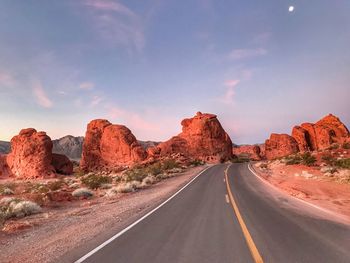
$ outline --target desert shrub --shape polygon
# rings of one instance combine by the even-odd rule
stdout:
[[[176,168],[180,167],[179,166],[179,164],[173,159],[166,159],[168,160],[164,160],[161,165],[163,170],[170,170]]]
[[[0,219],[2,222],[10,218],[16,217],[19,218],[42,212],[41,211],[41,207],[37,204],[31,201],[23,200],[16,198],[2,198],[0,202]]]
[[[347,159],[343,159],[335,160],[334,165],[335,166],[339,168],[348,169],[350,169],[350,158],[345,158]]]
[[[77,197],[81,197],[88,198],[93,196],[93,192],[90,190],[86,188],[80,188],[78,189],[77,189],[72,192],[72,196]]]
[[[339,144],[335,143],[331,145],[328,149],[330,150],[334,150],[339,149]]]
[[[331,155],[332,154],[327,153],[323,155],[322,155],[321,159],[327,164],[329,165],[333,165],[336,159]]]
[[[146,173],[148,174],[155,175],[155,176],[161,173],[163,169],[162,170],[162,166],[160,162],[156,162],[156,163],[149,165],[146,169]]]
[[[146,168],[145,168],[134,168],[125,172],[124,180],[127,182],[136,181],[142,181],[146,176],[147,178],[148,172]]]
[[[317,161],[315,156],[313,156],[308,152],[301,154],[302,164],[309,166],[310,166],[314,165],[316,161]]]
[[[48,185],[41,183],[32,183],[28,182],[26,185],[25,190],[26,193],[41,193],[45,194],[49,192],[50,190],[48,186]]]
[[[77,177],[81,177],[85,175],[85,172],[81,169],[79,167],[74,170],[74,175]]]
[[[108,184],[112,182],[112,178],[111,178],[108,176],[99,175],[93,174],[89,174],[81,179],[81,181],[83,184],[91,189],[97,189],[101,187],[101,185],[106,184]]]
[[[191,161],[190,161],[189,165],[196,166],[194,167],[200,166],[205,164],[205,162],[201,160],[196,159]]]
[[[135,189],[134,189],[132,184],[129,182],[125,183],[122,183],[118,185],[115,189],[116,192],[119,193],[126,193],[135,191]]]
[[[349,142],[345,142],[344,144],[343,142],[342,148],[345,149],[350,149],[350,143]]]
[[[50,182],[47,186],[51,191],[55,191],[61,189],[64,185],[65,183],[63,179],[59,179],[61,180],[56,180],[52,182]]]
[[[149,175],[142,180],[142,185],[145,186],[151,185],[155,183],[157,180],[153,175]]]
[[[14,193],[14,191],[9,188],[5,187],[7,188],[3,188],[0,192],[2,195],[13,195]]]
[[[316,158],[315,157],[310,154],[312,153],[307,152],[300,155],[291,155],[285,158],[285,164],[288,165],[305,164],[303,165],[311,166],[315,164],[316,160]]]
[[[267,169],[268,168],[268,164],[266,163],[262,163],[258,166],[262,169]]]
[[[285,158],[285,164],[287,165],[291,165],[300,164],[302,162],[302,158],[298,155],[292,155]]]

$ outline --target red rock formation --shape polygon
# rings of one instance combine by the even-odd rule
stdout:
[[[83,151],[80,166],[85,171],[91,171],[100,169],[105,170],[112,170],[124,165],[130,165],[145,160],[147,156],[145,151],[138,142],[135,137],[127,127],[120,125],[113,125],[106,120],[97,119],[92,121],[88,124],[85,138],[83,146]]]
[[[292,135],[297,141],[301,152],[310,150],[312,151],[317,150],[323,150],[329,148],[333,143],[337,143],[341,144],[346,141],[347,138],[349,138],[349,131],[345,125],[335,116],[331,113],[314,124],[310,123],[304,123],[300,126],[296,126],[293,130]]]
[[[216,115],[210,114],[203,114],[198,112],[195,117],[183,120],[181,123],[183,132],[167,141],[160,144],[155,148],[149,149],[149,155],[168,156],[176,154],[180,154],[192,159],[199,159],[208,162],[214,163],[229,160],[232,156],[232,143],[230,138],[223,128],[218,120]]]
[[[45,132],[38,132],[34,129],[31,128],[27,129],[21,130],[20,134],[12,138],[11,143],[11,151],[7,157],[7,162],[13,176],[24,179],[42,178],[53,177],[54,175],[53,168],[51,164],[52,158],[52,142],[49,136],[47,136]]]
[[[271,134],[270,139],[266,140],[265,145],[265,154],[266,158],[270,160],[286,156],[297,153],[299,150],[297,141],[292,137],[286,134]]]
[[[314,125],[318,150],[322,150],[327,148],[331,146],[331,144],[336,143],[342,144],[349,136],[349,131],[345,125],[340,121],[340,119],[335,116],[331,114],[329,114]]]
[[[67,156],[60,154],[54,154],[53,152],[52,157],[52,161],[51,163],[57,173],[65,175],[69,175],[73,173],[73,164],[69,159]]]
[[[300,152],[304,152],[308,151],[312,149],[312,147],[309,134],[308,131],[303,128],[299,126],[295,126],[292,131],[292,137],[297,141],[299,150]]]
[[[261,160],[261,154],[260,156],[261,151],[259,146],[257,145],[240,145],[242,146],[233,147],[232,150],[233,155],[239,156],[242,155],[246,155],[249,159],[254,160],[256,161]]]

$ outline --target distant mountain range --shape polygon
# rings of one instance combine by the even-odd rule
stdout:
[[[53,140],[53,153],[63,154],[67,156],[69,158],[73,160],[80,160],[82,153],[82,149],[84,138],[85,137],[76,137],[69,135],[59,139]]]
[[[65,155],[72,160],[74,160],[79,161],[81,158],[84,139],[84,137],[78,136],[80,137],[76,137],[69,135],[68,135],[59,139],[53,140],[53,153],[63,154]],[[0,141],[0,154],[6,154],[10,152],[11,148],[10,142],[4,141]],[[150,147],[153,147],[159,144],[159,142],[147,141],[139,141],[139,142],[144,149],[146,149]]]
[[[0,154],[5,154],[9,153],[11,148],[10,143],[11,142],[4,141],[0,141]]]

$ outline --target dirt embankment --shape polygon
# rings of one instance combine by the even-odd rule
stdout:
[[[277,159],[276,161],[260,162],[254,164],[254,170],[264,179],[276,187],[295,197],[306,201],[317,206],[333,212],[346,218],[350,223],[350,183],[343,179],[349,174],[350,170],[341,170],[342,177],[336,175],[331,175],[325,170],[327,169],[317,166],[309,166],[300,164],[288,165]]]
[[[131,193],[119,194],[109,197],[106,196],[73,202],[68,205],[61,206],[57,208],[47,209],[42,213],[17,220],[13,220],[8,226],[7,231],[0,232],[0,243],[1,251],[0,262],[70,262],[92,249],[158,205],[165,200],[198,174],[205,166],[190,169],[174,177],[164,180],[145,189]],[[11,227],[17,231],[10,231]]]

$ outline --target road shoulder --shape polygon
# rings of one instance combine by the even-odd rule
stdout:
[[[207,168],[203,166],[191,169],[178,176],[162,181],[152,187],[134,193],[126,194],[121,197],[100,200],[96,202],[87,203],[80,207],[58,211],[56,215],[50,215],[51,220],[46,220],[45,224],[38,225],[29,230],[14,234],[0,236],[0,242],[2,254],[2,259],[6,258],[6,262],[71,262],[88,252],[159,205],[196,176],[202,170]],[[27,244],[31,244],[29,248]]]

